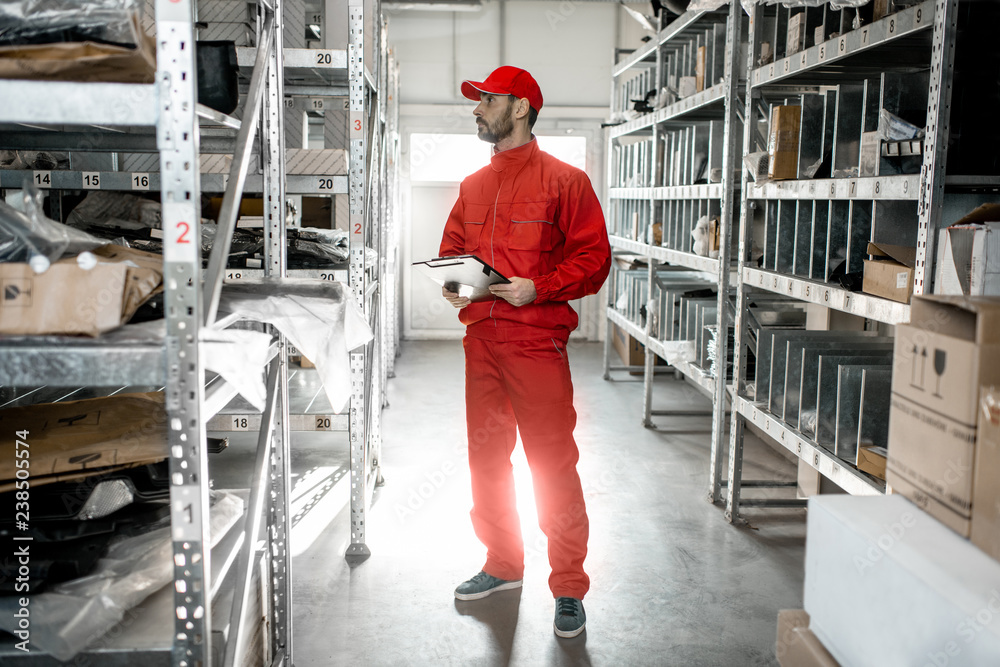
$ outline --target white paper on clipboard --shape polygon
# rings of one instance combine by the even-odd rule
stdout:
[[[441,257],[420,262],[414,262],[413,266],[440,285],[462,296],[468,297],[472,302],[488,300],[493,297],[488,287],[495,284],[509,284],[509,280],[475,255],[461,255],[459,256]]]

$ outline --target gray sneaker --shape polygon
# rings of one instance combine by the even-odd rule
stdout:
[[[557,637],[568,638],[576,637],[584,631],[586,624],[586,616],[582,601],[578,599],[567,597],[559,597],[556,601],[556,606],[554,624],[554,630]]]
[[[499,579],[481,571],[476,575],[459,585],[455,591],[455,598],[466,601],[482,599],[496,592],[522,587],[522,580],[510,581]]]

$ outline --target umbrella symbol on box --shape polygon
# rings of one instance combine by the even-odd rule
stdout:
[[[914,345],[912,352],[911,379],[911,387],[924,391],[924,386],[927,352],[926,348],[921,349]]]
[[[934,370],[937,376],[936,388],[933,395],[939,398],[943,398],[940,393],[941,378],[946,368],[946,361],[947,355],[945,350],[939,349],[934,349]]]
[[[31,303],[31,280],[12,280],[3,282],[3,300],[6,305],[16,305],[29,306]]]

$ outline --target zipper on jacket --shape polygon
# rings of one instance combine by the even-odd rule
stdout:
[[[490,263],[494,268],[496,265],[495,258],[494,239],[496,223],[496,219],[499,196],[502,190],[502,187],[506,180],[506,172],[500,185],[495,199],[493,221],[490,240],[491,259]],[[495,296],[493,303],[492,301],[489,315],[496,329],[498,326],[497,322],[493,315],[493,310],[497,302],[497,298]]]

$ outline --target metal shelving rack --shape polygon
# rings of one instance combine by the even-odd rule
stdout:
[[[733,405],[725,517],[732,522],[742,522],[741,509],[798,506],[803,501],[772,497],[743,499],[740,492],[747,487],[775,488],[789,484],[743,481],[743,436],[747,423],[851,494],[884,494],[885,483],[862,472],[768,410],[766,398],[756,396],[748,376],[749,306],[756,294],[784,295],[791,302],[814,304],[862,318],[866,330],[890,333],[893,325],[909,321],[909,305],[848,290],[830,280],[831,255],[821,256],[814,251],[833,229],[835,214],[845,227],[846,261],[849,270],[858,272],[868,240],[910,245],[917,249],[913,294],[930,293],[936,232],[942,224],[952,102],[959,0],[926,0],[879,18],[851,9],[835,11],[826,6],[792,9],[754,4],[750,12],[744,156],[766,149],[767,138],[757,129],[768,119],[769,105],[797,100],[805,127],[807,107],[818,99],[828,110],[811,117],[823,120],[809,135],[834,144],[830,178],[807,178],[803,173],[803,146],[799,146],[798,179],[755,183],[744,168],[738,261]],[[857,132],[874,130],[871,118],[896,95],[926,95],[926,120],[920,171],[887,165],[885,152],[876,153],[875,169],[865,166],[863,154],[859,156],[838,133],[850,137],[849,122],[857,123]],[[754,221],[757,210],[764,210],[763,267],[753,261]],[[804,39],[797,45],[788,43],[788,21],[805,21]],[[948,185],[996,184],[996,176],[948,179]],[[855,119],[851,113],[851,89],[863,92]],[[894,87],[892,76],[910,76],[905,84]],[[841,165],[853,165],[856,169],[834,173]],[[767,43],[774,58],[761,58]],[[963,198],[955,187],[948,197]]]
[[[104,664],[196,665],[244,663],[250,630],[259,627],[263,618],[247,614],[254,571],[263,559],[268,599],[262,600],[268,659],[272,665],[291,664],[291,566],[287,509],[290,498],[287,374],[284,337],[277,335],[269,353],[266,409],[260,421],[256,467],[247,512],[212,548],[209,532],[209,472],[205,424],[235,391],[219,381],[206,390],[204,365],[200,350],[200,330],[214,326],[227,255],[246,178],[258,124],[264,168],[261,177],[268,237],[265,273],[271,276],[285,276],[285,187],[281,124],[281,2],[258,5],[258,45],[242,122],[196,104],[194,3],[189,0],[155,1],[158,56],[155,84],[128,84],[33,81],[4,81],[9,103],[0,110],[0,122],[21,128],[44,126],[69,131],[40,133],[18,130],[4,134],[4,147],[39,143],[77,151],[81,128],[104,149],[156,150],[160,171],[132,184],[135,174],[118,172],[46,172],[50,188],[158,189],[161,194],[164,241],[165,335],[137,340],[112,333],[93,339],[21,336],[0,338],[0,385],[164,387],[168,422],[173,583],[141,603],[141,621],[118,629],[80,656]],[[199,165],[201,135],[205,130],[198,118],[238,130],[228,179],[218,184],[225,193],[219,225],[203,287],[200,246],[190,240],[200,238],[200,193],[204,180],[191,165]],[[36,652],[26,655],[0,647],[5,662],[24,664],[52,659]],[[3,187],[26,174],[0,171]],[[123,128],[120,133],[101,134],[106,127]],[[222,609],[231,593],[231,610]]]
[[[686,12],[662,28],[656,37],[613,67],[612,116],[618,116],[649,91],[671,91],[660,107],[607,130],[609,231],[613,252],[637,255],[649,265],[644,276],[614,268],[609,290],[604,378],[611,379],[610,371],[622,369],[611,365],[613,327],[617,326],[645,346],[643,424],[654,429],[653,416],[696,414],[689,411],[653,411],[651,406],[656,357],[665,359],[713,403],[710,497],[719,499],[723,470],[719,453],[726,428],[728,332],[730,324],[731,234],[738,198],[736,137],[740,134],[741,114],[739,92],[743,74],[740,50],[746,22],[738,2],[723,10]],[[699,305],[698,320],[702,332],[714,306],[717,330],[716,355],[718,372],[713,375],[701,354],[696,357],[704,366],[676,354],[677,342],[691,340],[675,328],[670,285],[662,282],[660,268],[683,270],[688,287],[713,287],[716,291],[715,303]],[[718,258],[694,254],[690,235],[698,218],[704,214],[718,218]],[[703,90],[688,90],[680,96],[681,80],[695,74],[700,49],[703,71]],[[639,289],[626,309],[617,307],[627,291]],[[653,221],[660,221],[661,230],[659,243],[654,237]]]

